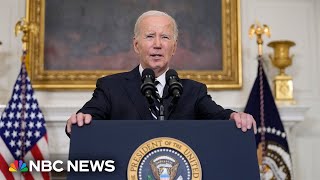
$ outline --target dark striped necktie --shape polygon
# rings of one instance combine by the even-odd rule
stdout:
[[[159,116],[160,100],[156,97],[153,102],[152,105],[151,103],[149,109],[154,120],[155,120],[159,119],[157,117]],[[160,82],[156,80],[154,84],[155,84],[156,87]],[[159,94],[157,87],[156,89],[156,94]]]

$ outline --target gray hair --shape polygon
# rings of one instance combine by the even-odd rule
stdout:
[[[139,30],[139,26],[141,22],[145,17],[154,16],[165,16],[170,18],[172,22],[173,26],[174,34],[174,40],[177,40],[178,38],[178,28],[175,20],[169,15],[167,13],[155,10],[149,10],[151,11],[144,12],[144,13],[140,15],[135,24],[134,31],[134,37],[136,38],[139,34],[140,33]]]

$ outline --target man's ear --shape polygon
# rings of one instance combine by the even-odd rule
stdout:
[[[133,43],[134,51],[138,54],[139,54],[138,41],[136,37],[133,38]]]
[[[175,40],[174,44],[173,53],[172,51],[172,55],[173,57],[175,53],[177,48],[178,40]]]

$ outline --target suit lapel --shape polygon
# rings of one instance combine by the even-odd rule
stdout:
[[[126,91],[134,106],[131,108],[135,108],[139,114],[141,119],[152,119],[152,116],[149,110],[149,106],[147,100],[142,94],[140,91],[140,87],[142,83],[138,67],[135,68],[127,74],[126,73],[125,79],[128,81],[125,83],[125,87]]]

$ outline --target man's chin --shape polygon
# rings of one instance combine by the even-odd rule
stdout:
[[[151,65],[151,69],[153,69],[154,71],[158,70],[156,71],[167,68],[164,66],[166,65],[153,65],[152,67]]]
[[[162,72],[162,71],[167,69],[168,68],[166,64],[162,62],[156,62],[154,61],[152,62],[147,65],[149,69],[150,67],[155,73]]]

